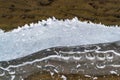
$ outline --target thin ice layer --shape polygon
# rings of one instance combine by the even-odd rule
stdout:
[[[26,56],[33,53],[47,48],[59,46],[73,46],[77,45],[90,44],[103,43],[116,41],[120,40],[120,28],[115,26],[107,27],[103,25],[84,22],[79,21],[77,18],[75,18],[71,20],[64,20],[66,21],[61,20],[57,20],[53,18],[54,19],[49,19],[46,21],[44,21],[44,20],[35,24],[26,25],[21,28],[19,28],[9,32],[3,32],[1,29],[0,34],[0,61],[7,60],[9,60],[21,57]]]

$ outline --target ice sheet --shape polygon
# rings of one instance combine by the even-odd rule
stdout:
[[[107,27],[103,25],[99,24],[94,24],[90,22],[91,23],[83,22],[80,21],[76,18],[71,19],[73,20],[58,20],[54,18],[48,18],[50,19],[39,21],[39,22],[34,24],[32,23],[29,25],[26,24],[26,25],[21,28],[15,29],[9,32],[5,32],[2,30],[0,30],[0,61],[4,61],[13,59],[21,57],[26,56],[33,53],[47,48],[59,46],[71,46],[87,44],[93,44],[111,42],[120,40],[120,28],[116,26],[111,26]]]

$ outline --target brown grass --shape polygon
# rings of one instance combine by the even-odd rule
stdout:
[[[83,21],[86,20],[91,21],[96,23],[100,23],[107,25],[120,25],[120,0],[85,0],[0,0],[0,28],[4,29],[5,30],[10,30],[19,26],[21,26],[27,23],[36,22],[39,20],[46,19],[49,17],[53,17],[54,16],[59,19],[63,19],[77,17],[81,20]]]

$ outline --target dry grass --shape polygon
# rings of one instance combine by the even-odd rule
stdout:
[[[73,18],[73,17],[77,16],[80,20],[84,21],[85,20],[89,20],[96,23],[100,23],[107,25],[120,25],[120,0],[85,0],[0,0],[0,28],[4,29],[5,30],[10,30],[19,26],[21,26],[27,23],[36,22],[39,20],[46,19],[49,17],[53,17],[54,16],[59,19]]]

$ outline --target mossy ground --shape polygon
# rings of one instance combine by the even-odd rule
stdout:
[[[64,19],[68,18],[70,19],[76,17],[78,17],[81,21],[85,21],[85,20],[94,22],[95,23],[101,23],[107,25],[120,25],[120,0],[0,0],[0,28],[7,31],[19,27],[17,26],[22,26],[26,24],[28,24],[32,22],[36,22],[40,20],[46,19],[53,16],[57,18],[58,19]],[[41,73],[36,73],[27,78],[26,80],[62,80],[59,75],[55,75],[54,78],[50,76],[50,74],[46,72]],[[85,77],[81,75],[69,74],[65,74],[66,77],[67,75],[68,80],[93,80],[93,78],[85,78]],[[104,76],[98,77],[98,80],[119,80],[120,78],[120,77],[111,75],[105,77]]]

